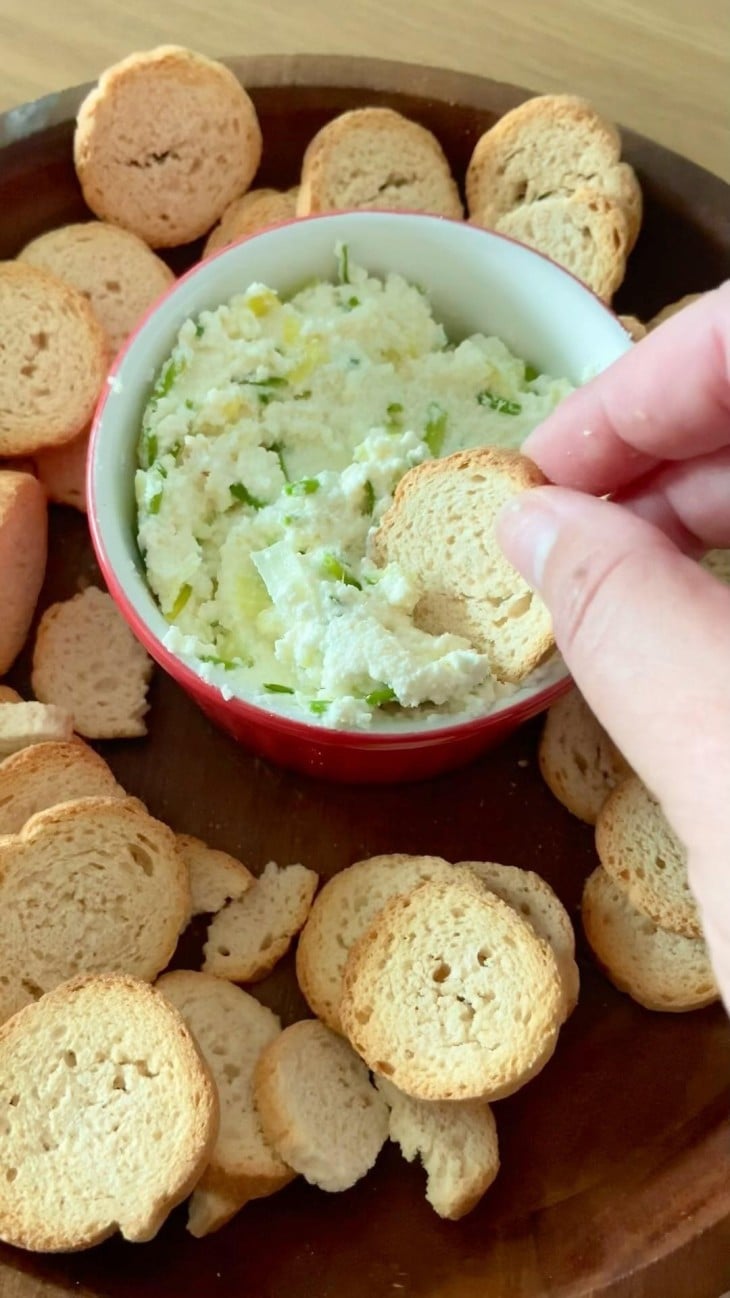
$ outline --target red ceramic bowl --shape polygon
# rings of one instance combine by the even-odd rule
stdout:
[[[482,332],[494,334],[546,371],[566,376],[577,383],[611,363],[631,345],[627,335],[611,312],[576,279],[540,255],[512,241],[465,224],[422,215],[362,212],[329,215],[281,225],[229,248],[189,272],[145,318],[117,360],[95,418],[90,445],[88,476],[89,519],[94,547],[109,590],[130,626],[155,660],[194,698],[206,715],[249,748],[273,762],[319,777],[346,782],[389,782],[422,779],[461,765],[504,738],[524,721],[548,707],[570,685],[566,670],[558,659],[529,678],[515,695],[501,701],[486,715],[440,724],[378,718],[371,732],[338,729],[290,715],[275,696],[267,707],[230,694],[221,668],[203,679],[192,662],[168,650],[163,642],[168,626],[148,587],[135,536],[134,472],[141,418],[155,374],[172,349],[179,328],[188,317],[217,306],[255,282],[263,282],[285,294],[309,279],[330,277],[335,243],[347,242],[353,259],[378,275],[396,271],[422,286],[451,336]]]

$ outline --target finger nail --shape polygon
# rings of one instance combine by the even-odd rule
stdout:
[[[542,585],[546,563],[558,535],[559,521],[555,513],[531,492],[526,492],[503,507],[497,519],[497,536],[507,558],[518,570],[529,584],[539,590]]]

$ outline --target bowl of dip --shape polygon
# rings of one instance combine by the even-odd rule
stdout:
[[[549,705],[569,683],[557,654],[516,687],[491,678],[484,656],[459,636],[429,634],[418,626],[419,591],[395,564],[379,570],[370,559],[368,542],[404,473],[425,459],[484,444],[514,448],[576,386],[611,363],[631,345],[624,330],[606,306],[568,273],[527,247],[467,224],[416,214],[362,212],[333,214],[280,225],[223,251],[192,269],[145,318],[115,363],[92,430],[88,475],[89,517],[95,550],[110,592],[145,648],[217,724],[268,760],[323,778],[367,782],[425,778],[468,761]]]

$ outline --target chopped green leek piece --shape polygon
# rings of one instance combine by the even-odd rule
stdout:
[[[362,589],[360,583],[335,554],[329,553],[324,556],[321,566],[321,574],[325,577],[340,581],[347,585],[353,586],[358,589]]]
[[[183,362],[176,361],[171,357],[164,365],[159,376],[152,393],[152,398],[156,401],[169,394],[176,380],[182,373],[184,369]]]
[[[296,496],[309,495],[313,494],[319,490],[320,484],[317,478],[307,477],[287,484],[284,488],[284,494],[291,496]]]
[[[338,280],[340,284],[350,284],[349,265],[349,250],[347,244],[341,244],[338,250],[338,263],[337,267],[338,275]]]
[[[268,449],[270,450],[277,456],[282,473],[287,482],[289,481],[289,475],[284,458],[284,445],[280,442],[274,442]]]
[[[280,694],[293,695],[295,691],[292,687],[277,683],[265,683],[263,688],[268,692],[274,694]]]
[[[379,707],[396,699],[395,691],[390,686],[384,685],[375,689],[365,696],[365,703],[372,707]]]
[[[246,504],[257,510],[265,507],[266,503],[253,495],[244,484],[239,482],[231,484],[229,488],[231,494],[237,502]]]
[[[328,700],[311,700],[309,703],[309,710],[316,715],[322,715],[329,707],[332,701]]]
[[[363,515],[372,515],[375,504],[375,491],[372,482],[368,479],[364,484],[364,501],[362,511]]]
[[[192,588],[189,584],[185,583],[181,587],[170,611],[169,618],[172,620],[176,619],[184,609],[188,602],[192,593]]]
[[[200,661],[209,664],[223,667],[225,671],[230,671],[235,669],[239,665],[231,660],[222,658],[214,655],[201,655]]]
[[[157,515],[160,510],[163,493],[161,487],[151,498],[148,505],[148,513],[151,515]]]
[[[204,335],[205,331],[205,327],[199,320],[195,326],[195,334],[196,338],[200,338]]]
[[[525,363],[524,372],[524,383],[530,383],[534,381],[539,377],[540,371],[534,366],[528,363]]]
[[[447,413],[439,403],[434,401],[429,404],[427,411],[427,416],[424,439],[431,453],[435,457],[439,455],[442,450],[448,417]]]
[[[520,414],[522,409],[521,404],[497,395],[488,390],[478,393],[477,400],[480,405],[488,407],[499,413],[514,416]]]

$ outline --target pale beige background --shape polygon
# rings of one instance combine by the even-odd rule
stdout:
[[[450,67],[512,82],[534,90],[569,90],[585,94],[610,115],[730,179],[730,0],[157,0],[0,0],[0,110],[42,94],[94,78],[105,66],[133,50],[172,40],[214,55],[321,52],[379,56]]]

